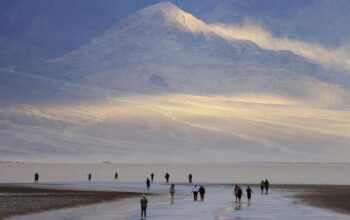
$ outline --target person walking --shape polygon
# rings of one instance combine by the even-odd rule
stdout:
[[[151,175],[151,180],[153,183],[154,179],[154,175],[155,177],[154,173],[151,173],[150,177]]]
[[[191,172],[188,176],[189,183],[191,184],[192,182],[192,176]]]
[[[269,188],[269,181],[266,179],[264,183],[264,187],[265,187],[266,194],[268,194]]]
[[[169,173],[166,173],[165,175],[166,183],[169,183],[169,179],[170,177]]]
[[[174,201],[175,187],[174,183],[173,185],[172,183],[169,190],[171,197],[171,201],[173,204]]]
[[[118,178],[118,174],[119,173],[115,172],[115,180],[119,179]]]
[[[201,201],[204,201],[204,196],[206,192],[204,187],[202,185],[198,188],[200,189],[198,190],[200,195]]]
[[[36,184],[39,180],[39,174],[36,172],[34,175],[34,181]]]
[[[241,199],[243,194],[243,192],[240,186],[238,186],[237,193],[238,202],[241,203]]]
[[[145,219],[146,217],[146,213],[148,201],[148,199],[147,199],[145,194],[141,197],[140,201],[141,211],[141,219]]]
[[[149,190],[151,183],[150,179],[148,177],[146,180],[146,184],[147,190]]]
[[[192,192],[194,201],[197,201],[198,193],[199,189],[197,185],[195,183],[192,187],[191,194]]]
[[[91,173],[89,173],[88,176],[88,181],[90,182],[92,177]]]
[[[237,204],[238,201],[238,185],[235,185],[234,192],[235,200]]]
[[[248,201],[249,202],[250,202],[251,196],[253,192],[251,188],[250,187],[249,185],[246,190]]]
[[[265,183],[263,179],[260,184],[261,192],[262,195],[264,192]]]

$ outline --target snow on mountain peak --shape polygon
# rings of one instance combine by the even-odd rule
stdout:
[[[192,14],[188,13],[185,12],[172,3],[167,1],[166,1],[147,7],[139,12],[146,17],[161,16],[167,24],[174,25],[185,30],[190,31],[194,33],[201,32],[206,32],[210,31],[210,29],[207,25],[207,24],[193,16]]]

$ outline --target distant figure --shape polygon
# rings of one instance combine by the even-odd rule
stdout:
[[[175,187],[174,183],[173,185],[172,183],[169,190],[171,197],[171,201],[174,202]]]
[[[143,195],[141,199],[140,198],[141,212],[141,219],[143,219],[143,217],[146,218],[146,211],[148,202],[148,198],[147,200],[146,195]]]
[[[36,184],[39,180],[39,174],[37,173],[34,174],[34,180]]]
[[[149,190],[151,183],[150,179],[148,177],[146,181],[147,190]]]
[[[169,179],[170,177],[169,173],[166,173],[165,175],[166,183],[169,183]]]
[[[269,186],[269,181],[266,179],[264,183],[264,187],[265,187],[266,194],[268,194]]]
[[[90,183],[91,179],[92,176],[90,172],[88,175],[88,180]]]
[[[198,190],[200,195],[201,201],[204,201],[204,196],[206,192],[204,187],[202,185],[198,188],[200,189]]]
[[[191,192],[193,195],[194,202],[195,201],[197,201],[197,198],[199,189],[197,185],[195,183],[192,188]]]
[[[251,196],[251,195],[253,192],[250,187],[249,185],[246,190],[248,201],[249,202],[250,202]]]
[[[262,195],[264,192],[265,183],[263,179],[260,184],[261,192]]]
[[[235,185],[234,192],[236,204],[238,201],[238,185]]]
[[[115,180],[119,179],[118,178],[118,174],[119,173],[115,172]]]
[[[155,177],[154,173],[151,173],[150,177],[151,175],[151,180],[153,183],[154,179],[154,175]]]
[[[192,175],[191,172],[188,176],[189,183],[192,183]]]

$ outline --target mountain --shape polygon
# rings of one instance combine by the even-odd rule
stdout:
[[[124,19],[118,24],[113,26],[102,35],[83,47],[54,60],[53,64],[61,68],[61,72],[58,76],[77,82],[108,88],[116,89],[120,91],[153,93],[166,92],[177,92],[197,94],[254,94],[258,93],[273,94],[303,99],[315,99],[319,102],[338,104],[343,102],[343,98],[347,97],[347,89],[334,83],[337,77],[329,71],[317,64],[286,51],[274,51],[262,49],[252,42],[226,38],[211,28],[211,26],[183,11],[170,2],[164,2],[146,8]],[[323,97],[318,97],[322,90]]]
[[[350,121],[349,100],[349,77],[346,71],[328,68],[316,61],[287,50],[265,49],[252,41],[243,40],[234,34],[228,35],[189,13],[185,12],[171,2],[162,2],[144,8],[116,22],[86,43],[65,53],[25,65],[1,68],[0,91],[0,134],[1,138],[0,160],[49,161],[190,162],[226,162],[255,161],[300,162],[349,162]],[[339,48],[337,53],[344,54],[345,48]]]

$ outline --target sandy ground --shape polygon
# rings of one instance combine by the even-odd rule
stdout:
[[[0,220],[1,218],[34,213],[51,210],[62,208],[73,207],[97,203],[110,201],[138,196],[140,196],[140,193],[126,192],[108,192],[98,191],[57,189],[41,188],[40,184],[36,185],[30,184],[26,185],[10,184],[0,184]]]
[[[309,205],[324,209],[328,209],[333,211],[342,213],[346,214],[350,214],[350,204],[349,200],[350,196],[350,186],[327,186],[323,185],[319,186],[305,186],[286,186],[284,187],[292,190],[296,192],[295,198],[297,198],[300,202],[305,203]]]

